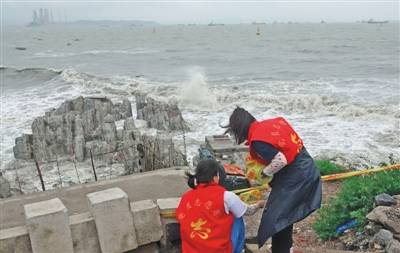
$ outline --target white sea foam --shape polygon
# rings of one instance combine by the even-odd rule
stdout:
[[[190,79],[188,82],[184,82],[181,86],[178,96],[179,101],[187,106],[195,107],[200,110],[205,110],[215,109],[218,105],[217,97],[209,87],[208,87],[206,75],[204,74],[204,70],[198,67],[188,70],[188,74]]]
[[[2,97],[2,125],[0,133],[3,139],[1,145],[3,162],[11,160],[14,140],[24,132],[30,133],[30,126],[34,118],[43,115],[46,110],[57,106],[65,100],[79,96],[104,95],[117,102],[126,96],[134,104],[134,93],[143,92],[162,100],[176,100],[191,128],[189,132],[185,133],[188,157],[195,155],[199,144],[204,141],[204,136],[224,132],[218,125],[227,122],[230,113],[236,105],[243,106],[259,119],[274,117],[280,115],[288,118],[303,138],[312,155],[322,155],[327,150],[335,150],[339,153],[351,152],[350,158],[364,156],[371,157],[370,164],[375,165],[386,160],[391,153],[400,154],[398,142],[399,111],[397,105],[355,102],[347,97],[342,97],[336,93],[330,94],[306,94],[307,89],[317,90],[327,87],[329,92],[336,91],[337,83],[329,80],[321,80],[297,81],[298,88],[288,89],[293,83],[286,81],[268,81],[267,85],[252,80],[250,86],[244,87],[240,79],[234,77],[230,80],[239,83],[228,85],[210,84],[204,72],[199,67],[189,70],[189,77],[187,81],[166,83],[162,83],[141,77],[137,78],[126,76],[99,76],[70,69],[66,69],[41,85],[13,91]],[[178,133],[175,137],[178,147],[183,151],[182,133]]]

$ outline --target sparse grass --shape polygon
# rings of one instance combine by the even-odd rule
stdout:
[[[336,228],[351,219],[356,219],[361,225],[365,224],[366,220],[365,216],[372,210],[375,196],[382,193],[387,193],[391,195],[400,194],[400,170],[393,170],[391,171],[385,171],[365,176],[361,176],[350,178],[344,181],[340,191],[337,196],[332,198],[319,210],[317,219],[313,226],[314,229],[321,239],[325,240],[336,236],[335,232]]]

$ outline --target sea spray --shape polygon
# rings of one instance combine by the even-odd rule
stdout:
[[[189,70],[188,72],[190,80],[187,82],[183,83],[181,89],[179,93],[179,101],[187,106],[200,108],[204,108],[206,110],[213,109],[217,108],[218,104],[216,95],[212,91],[209,87],[207,82],[207,78],[202,69],[197,67]]]

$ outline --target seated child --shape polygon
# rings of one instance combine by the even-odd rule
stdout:
[[[180,225],[180,232],[182,244],[182,253],[233,253],[233,243],[231,239],[232,228],[235,217],[238,218],[244,215],[252,215],[259,209],[264,207],[266,201],[262,200],[252,205],[248,205],[243,202],[233,193],[225,190],[219,183],[219,164],[214,160],[201,160],[196,168],[195,175],[189,175],[188,183],[193,189],[188,191],[183,195],[176,211],[176,217]]]

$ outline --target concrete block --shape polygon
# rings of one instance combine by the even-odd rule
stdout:
[[[119,253],[134,249],[138,247],[132,214],[130,210],[128,198],[127,194],[119,188],[112,188],[105,190],[88,194],[87,194],[89,209],[95,221],[100,246],[102,253]]]
[[[31,245],[28,232],[26,227],[24,226],[17,226],[19,227],[15,227],[7,229],[0,230],[0,252],[3,253],[31,253],[32,251]]]
[[[160,249],[157,243],[149,243],[151,244],[142,245],[137,248],[137,249],[126,252],[124,253],[161,253]]]
[[[179,204],[180,200],[180,198],[164,198],[162,199],[157,199],[157,204],[159,208],[161,213],[171,211],[175,211],[175,210]]]
[[[131,202],[131,210],[133,214],[134,226],[135,226],[138,245],[144,245],[152,242],[156,242],[160,240],[163,234],[161,222],[159,209],[155,203],[151,200],[141,200],[143,201]]]
[[[101,253],[99,242],[97,235],[96,225],[95,224],[94,219],[88,211],[84,213],[70,216],[70,227],[71,229],[74,253]]]
[[[56,252],[73,253],[73,246],[69,224],[69,219],[66,208],[59,198],[55,198],[49,200],[28,204],[24,206],[26,221],[33,253],[52,253]]]
[[[228,136],[226,135],[215,135],[211,136],[206,136],[205,139],[206,145],[213,151],[214,155],[218,153],[235,152],[247,152],[249,148],[244,145],[239,145],[235,144],[234,140]]]
[[[163,236],[160,241],[162,248],[166,251],[171,252],[179,249],[180,243],[179,224],[175,218],[175,211],[180,201],[180,198],[167,198],[163,199],[157,199],[157,204],[160,210],[161,220],[162,222]]]

